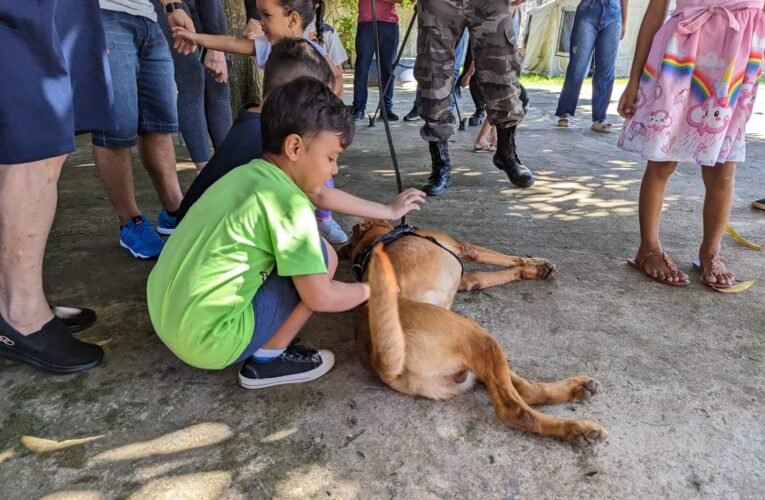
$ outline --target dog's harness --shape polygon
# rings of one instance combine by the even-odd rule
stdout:
[[[453,256],[460,264],[461,268],[461,275],[464,275],[464,267],[459,257],[450,250],[438,242],[435,238],[428,236],[424,236],[416,233],[417,228],[410,225],[399,225],[389,232],[377,238],[368,246],[363,249],[353,260],[351,271],[354,281],[361,282],[372,254],[374,247],[381,243],[384,247],[392,243],[405,236],[411,235],[425,239],[429,241],[443,249]]]

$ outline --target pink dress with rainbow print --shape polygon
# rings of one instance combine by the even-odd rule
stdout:
[[[752,113],[758,82],[763,70],[763,52],[765,48],[765,14],[763,8],[764,1],[678,0],[676,11],[657,33],[641,78],[635,115],[625,123],[618,141],[619,147],[627,151],[640,153],[645,160],[693,162],[708,166],[727,161],[742,162],[745,158],[745,126]]]

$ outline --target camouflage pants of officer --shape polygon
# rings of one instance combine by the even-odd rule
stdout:
[[[519,76],[521,71],[522,60],[518,50],[511,15],[511,0],[419,0],[417,5],[418,25],[417,55],[414,73],[420,88],[420,116],[426,121],[421,130],[421,136],[428,141],[446,141],[456,132],[456,121],[450,109],[452,96],[454,68],[454,48],[465,27],[469,30],[476,73],[481,90],[486,100],[486,109],[489,122],[499,128],[506,128],[520,124],[524,117],[520,94]]]

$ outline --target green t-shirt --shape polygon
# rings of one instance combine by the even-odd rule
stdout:
[[[208,369],[221,369],[233,363],[251,340],[256,320],[251,302],[265,277],[276,266],[281,277],[327,273],[312,203],[294,182],[278,167],[264,160],[254,160],[233,170],[211,186],[193,206],[167,242],[147,282],[147,301],[152,324],[163,342],[183,361],[193,366]]]

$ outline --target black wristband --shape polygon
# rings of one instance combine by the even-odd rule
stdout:
[[[172,2],[164,5],[165,12],[169,14],[175,11],[176,10],[183,10],[183,4],[180,2]]]

